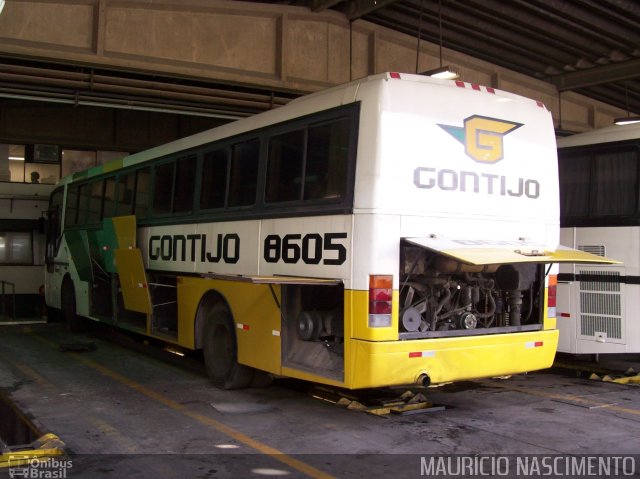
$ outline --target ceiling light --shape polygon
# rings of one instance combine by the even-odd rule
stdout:
[[[624,84],[625,90],[625,96],[626,110],[627,116],[623,117],[615,118],[614,120],[614,124],[619,125],[626,125],[640,122],[640,116],[631,116],[630,113],[629,103],[628,90],[628,86],[626,80]]]
[[[640,116],[629,116],[625,117],[622,117],[614,119],[614,123],[617,125],[625,125],[629,124],[638,123],[640,122]]]
[[[438,68],[420,73],[421,75],[428,76],[434,78],[449,80],[453,80],[459,78],[460,74],[449,66],[443,66]]]
[[[442,0],[438,0],[438,21],[439,43],[439,67],[434,69],[419,73],[421,75],[439,79],[450,80],[454,80],[460,77],[459,73],[448,65],[443,65],[443,53],[442,22]],[[422,22],[423,6],[424,0],[421,0],[420,5],[420,14],[418,26],[418,43],[416,55],[416,73],[418,73],[418,68],[420,52],[420,46]]]

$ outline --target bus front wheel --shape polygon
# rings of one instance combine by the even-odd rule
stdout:
[[[206,318],[203,334],[203,350],[205,363],[208,374],[212,382],[216,387],[224,389],[234,389],[245,388],[251,384],[254,374],[254,369],[237,363],[237,345],[233,325],[233,321],[228,311],[225,307],[218,305],[213,308]]]

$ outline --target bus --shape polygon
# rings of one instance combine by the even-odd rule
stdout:
[[[635,316],[640,306],[640,213],[638,201],[640,178],[640,124],[612,126],[575,135],[558,140],[561,210],[561,244],[602,256],[607,255],[620,260],[624,264],[608,265],[561,265],[558,280],[557,296],[558,328],[560,332],[559,351],[573,354],[640,353],[640,325]]]
[[[44,271],[45,247],[44,221],[49,202],[49,197],[55,185],[49,184],[39,184],[19,182],[0,181],[0,320],[17,320],[23,323],[27,321],[42,321],[44,314],[44,299],[41,292],[45,279]],[[24,159],[9,161],[24,164]]]
[[[83,317],[126,328],[189,350],[201,350],[212,382],[222,388],[240,388],[262,381],[266,375],[290,377],[350,389],[412,384],[434,384],[536,370],[552,365],[558,338],[555,322],[555,280],[547,275],[550,263],[566,261],[607,262],[603,257],[559,247],[558,193],[555,139],[551,115],[542,103],[480,85],[387,72],[296,99],[287,105],[66,177],[52,194],[49,211],[46,287],[47,306],[62,310],[72,326]]]

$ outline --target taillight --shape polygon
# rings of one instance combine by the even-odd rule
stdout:
[[[547,306],[548,312],[547,316],[551,318],[556,318],[556,306],[557,284],[557,275],[549,275],[548,278],[547,301]]]
[[[371,275],[369,281],[369,314],[368,323],[369,327],[387,327],[391,326],[392,298],[393,276],[389,275]]]

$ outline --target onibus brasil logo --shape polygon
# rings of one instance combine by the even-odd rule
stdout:
[[[463,127],[440,124],[438,125],[457,140],[465,146],[465,152],[469,157],[478,162],[485,163],[495,163],[501,160],[504,156],[503,137],[507,134],[522,126],[522,124],[478,115],[474,115],[465,119]]]

